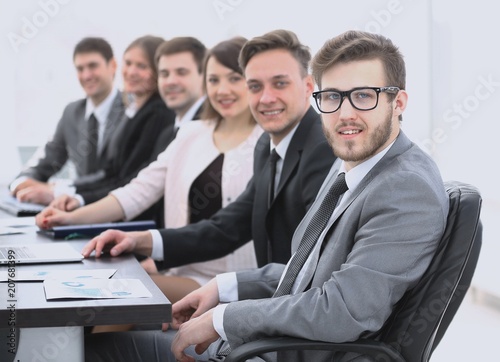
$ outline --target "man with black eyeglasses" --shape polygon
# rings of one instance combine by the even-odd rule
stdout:
[[[153,342],[137,344],[139,349],[152,350],[154,346],[158,355],[148,360],[175,361],[212,360],[222,361],[230,350],[248,342],[268,337],[289,336],[331,342],[342,342],[375,336],[390,315],[394,306],[409,288],[415,285],[429,265],[445,227],[448,210],[448,200],[439,171],[429,156],[407,138],[400,129],[400,118],[407,105],[407,94],[405,90],[405,65],[402,55],[390,40],[380,35],[357,31],[349,31],[326,42],[313,61],[313,74],[320,90],[315,97],[322,115],[323,129],[337,158],[310,209],[295,231],[292,241],[293,256],[287,264],[270,264],[260,269],[221,275],[173,305],[173,327],[179,329],[175,335],[171,331],[155,337],[154,342],[168,341],[167,345]],[[367,361],[371,359],[349,354],[341,355],[318,351],[282,351],[261,356],[264,361],[348,361]]]
[[[333,342],[344,342],[375,335],[385,322],[397,302],[419,279],[428,265],[445,228],[448,206],[448,199],[438,170],[431,158],[409,140],[400,129],[400,118],[408,103],[405,88],[405,65],[401,54],[391,41],[379,35],[356,31],[350,31],[328,41],[313,59],[313,74],[320,90],[313,95],[322,114],[323,128],[337,159],[321,189],[315,202],[295,232],[292,244],[294,254],[287,265],[271,264],[262,269],[236,273],[236,285],[228,285],[226,277],[220,276],[173,305],[174,327],[180,327],[171,345],[176,360],[187,361],[185,348],[195,345],[200,353],[220,337],[228,343],[209,346],[207,355],[223,355],[230,349],[253,340],[282,335]],[[304,352],[289,351],[263,355],[265,361],[314,361],[351,360],[354,356],[334,356],[329,352],[310,351]],[[232,295],[226,291],[236,289]]]
[[[358,87],[360,88],[355,88],[349,91],[325,90],[314,92],[312,94],[321,113],[335,113],[341,106],[343,101],[347,96],[352,106],[358,110],[366,111],[371,110],[377,107],[379,99],[379,94],[382,92],[387,92],[393,94],[397,94],[401,90],[397,87]]]

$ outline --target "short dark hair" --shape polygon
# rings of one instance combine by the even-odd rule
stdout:
[[[296,34],[291,31],[282,29],[278,29],[267,33],[261,36],[253,38],[246,43],[242,49],[239,59],[239,64],[243,71],[244,71],[250,59],[257,54],[268,50],[281,49],[289,51],[299,64],[301,69],[302,75],[305,76],[308,74],[309,63],[311,59],[311,56],[309,48],[301,43],[300,42]]]
[[[336,64],[354,61],[379,59],[382,63],[385,71],[387,86],[395,86],[405,90],[406,82],[406,76],[405,63],[402,54],[397,47],[393,44],[391,40],[381,35],[360,31],[351,30],[343,33],[327,41],[315,56],[312,62],[312,73],[318,87],[321,87],[321,78],[325,71],[326,71]]]
[[[157,65],[161,56],[177,54],[183,52],[191,52],[197,66],[198,71],[201,75],[202,71],[203,63],[207,50],[204,44],[199,40],[193,37],[175,37],[163,43],[159,46],[155,55],[155,62]]]
[[[113,58],[113,52],[111,46],[105,39],[98,37],[86,37],[78,42],[74,49],[73,56],[73,60],[77,54],[96,52],[102,55],[104,59],[108,62]]]
[[[238,62],[238,57],[241,50],[247,39],[243,37],[235,37],[228,40],[220,42],[209,50],[205,58],[203,65],[203,71],[204,75],[203,84],[203,88],[206,94],[206,74],[208,61],[212,56],[222,65],[242,75],[243,74]],[[205,100],[201,116],[202,119],[215,119],[220,120],[221,118],[220,114],[214,109],[209,100]]]

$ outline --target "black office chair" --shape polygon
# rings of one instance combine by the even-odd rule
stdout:
[[[451,203],[446,228],[431,264],[417,285],[406,293],[396,306],[392,314],[376,337],[372,339],[361,339],[355,342],[337,343],[320,342],[296,338],[282,337],[250,342],[237,348],[230,353],[224,362],[239,362],[267,352],[289,350],[322,350],[334,352],[352,352],[371,357],[373,361],[422,362],[428,360],[444,334],[461,303],[470,285],[477,262],[482,242],[482,226],[479,218],[482,200],[478,190],[474,186],[454,181],[444,183]]]

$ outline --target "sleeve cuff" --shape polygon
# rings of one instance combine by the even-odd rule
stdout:
[[[76,187],[72,185],[67,181],[59,180],[54,183],[53,192],[54,197],[56,198],[62,195],[68,195],[72,197],[74,197],[76,193]],[[82,202],[81,205],[83,206]]]
[[[16,178],[14,181],[13,180],[9,186],[9,189],[11,193],[15,190],[17,186],[29,178],[25,176],[23,176]]]
[[[240,300],[238,299],[237,277],[235,272],[230,272],[216,275],[217,282],[219,293],[219,299],[222,303],[226,303]]]
[[[83,198],[80,194],[76,194],[72,197],[74,198],[79,202],[80,206],[81,207],[85,206],[85,202]]]
[[[224,330],[223,323],[223,318],[225,310],[228,304],[223,304],[216,306],[213,311],[213,326],[215,330],[220,336],[222,339],[227,341],[227,336]]]
[[[163,240],[161,235],[159,231],[157,230],[148,230],[151,234],[152,238],[152,249],[151,258],[155,260],[162,261],[164,256],[163,244]]]

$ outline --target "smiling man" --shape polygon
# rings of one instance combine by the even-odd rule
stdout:
[[[175,127],[178,128],[187,121],[199,119],[201,111],[202,104],[205,98],[203,91],[203,78],[202,65],[206,52],[206,48],[198,39],[191,37],[177,37],[163,43],[158,49],[155,56],[158,70],[158,87],[162,98],[169,108],[176,113]]]
[[[10,185],[10,192],[20,200],[48,205],[54,198],[54,185],[47,183],[48,179],[61,170],[68,160],[72,161],[76,169],[77,177],[88,175],[99,169],[104,163],[107,148],[110,138],[123,116],[124,108],[121,94],[113,85],[117,65],[111,47],[107,41],[101,38],[88,38],[81,40],[76,46],[73,53],[73,59],[79,81],[87,97],[71,103],[64,110],[53,137],[45,146],[44,153],[40,159],[36,160],[36,164],[24,170],[20,174]],[[92,136],[95,131],[98,136]]]

